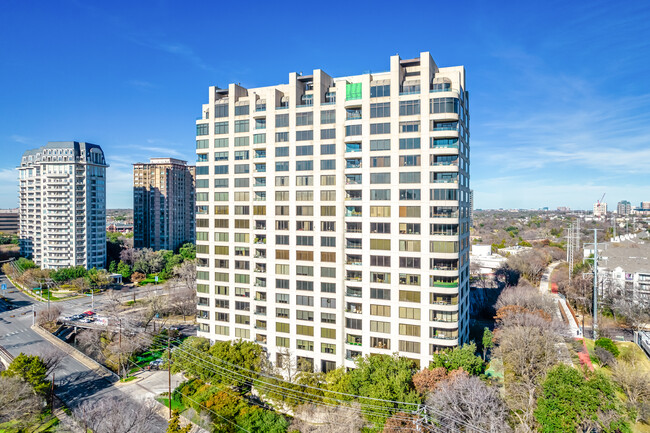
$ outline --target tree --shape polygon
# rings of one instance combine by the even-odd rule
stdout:
[[[138,283],[146,278],[146,275],[140,272],[133,272],[130,277],[131,281],[135,283]]]
[[[196,262],[192,260],[189,260],[184,262],[179,266],[174,269],[174,273],[178,278],[181,283],[189,290],[196,291]]]
[[[77,335],[75,339],[76,346],[87,355],[99,362],[104,362],[105,358],[103,351],[104,351],[105,345],[102,339],[101,332],[93,329],[87,329],[85,330],[81,330]]]
[[[640,299],[633,301],[619,298],[613,305],[613,309],[618,312],[619,315],[623,317],[626,323],[633,329],[638,332],[645,323],[650,323],[650,302],[646,300]]]
[[[465,431],[464,424],[472,427],[468,431],[475,429],[495,433],[506,433],[512,431],[507,421],[508,417],[508,410],[500,396],[497,388],[489,386],[477,377],[464,374],[460,374],[451,379],[445,380],[438,385],[435,390],[427,399],[427,406],[431,409],[431,414],[438,422],[444,431]]]
[[[193,316],[196,312],[196,290],[183,285],[183,286],[173,288],[170,294],[170,304],[173,311],[183,316],[183,320],[185,320],[186,316]]]
[[[595,347],[594,351],[600,365],[604,367],[609,366],[614,366],[616,363],[616,359],[613,354],[609,351],[601,347]]]
[[[75,289],[77,291],[81,293],[82,293],[90,288],[88,287],[90,287],[86,278],[80,277],[82,278],[77,278],[72,281],[71,284]]]
[[[53,346],[49,346],[49,347],[40,352],[39,356],[45,367],[45,377],[49,376],[55,371],[65,358],[67,354],[59,349],[58,349]]]
[[[494,340],[493,342],[494,337],[493,334],[488,327],[485,327],[484,330],[482,337],[482,342],[483,358],[484,362],[486,359],[487,353],[494,345]]]
[[[506,263],[495,270],[494,275],[495,275],[495,279],[503,284],[507,287],[515,286],[519,283],[520,273],[518,270],[513,269]]]
[[[432,369],[424,369],[416,373],[413,377],[413,381],[415,388],[420,394],[424,395],[434,391],[437,386],[448,377],[447,370],[443,367],[437,367]]]
[[[179,249],[179,253],[184,259],[185,260],[195,260],[196,258],[196,246],[192,243],[184,243]]]
[[[611,431],[631,432],[624,413],[618,405],[614,388],[608,378],[599,372],[593,373],[588,371],[582,372],[572,367],[560,364],[549,371],[547,376],[542,385],[541,394],[537,403],[537,408],[534,412],[536,419],[540,425],[540,433],[574,433],[578,431],[589,431],[593,429]]]
[[[117,273],[121,274],[124,279],[128,279],[131,277],[132,273],[130,266],[126,263],[124,261],[120,260],[117,266]]]
[[[633,364],[624,362],[619,362],[613,368],[612,373],[612,378],[616,384],[626,396],[628,405],[633,415],[636,422],[642,421],[648,423],[650,422],[650,374],[642,371]]]
[[[167,428],[166,433],[189,433],[192,428],[192,424],[188,423],[185,427],[180,427],[180,415],[177,409],[172,411],[172,416],[168,423],[168,427]]]
[[[48,382],[46,381],[47,367],[39,357],[35,355],[27,355],[20,353],[10,364],[6,370],[0,373],[1,377],[13,377],[22,379],[30,385],[37,393],[44,394],[48,388]]]
[[[38,311],[37,315],[36,320],[39,325],[43,325],[47,323],[56,322],[60,316],[62,311],[61,307],[57,305],[53,305],[49,308],[45,308]]]
[[[499,296],[496,303],[496,308],[499,309],[506,306],[519,306],[531,311],[541,310],[551,315],[555,315],[556,307],[554,301],[549,295],[541,293],[538,288],[532,286],[527,282],[523,281],[515,287],[506,287]]]
[[[350,378],[350,394],[399,402],[412,403],[421,403],[421,398],[413,384],[412,377],[417,369],[413,361],[396,355],[375,355],[371,356],[360,356],[355,359],[356,368],[349,372]],[[387,412],[392,409],[410,410],[411,407],[387,402],[369,401],[359,398],[362,408],[368,408],[369,405],[374,406],[385,407]],[[383,425],[387,417],[379,415],[375,413],[366,415],[367,420],[377,427]]]
[[[294,409],[294,419],[289,427],[289,431],[299,430],[302,433],[356,433],[362,430],[365,423],[360,413],[361,409],[359,403],[351,403],[350,406],[341,405],[328,407],[314,404],[302,404]]]
[[[420,429],[418,427],[418,417],[412,414],[403,412],[397,412],[386,420],[382,433],[419,433]]]
[[[110,344],[107,345],[105,349],[106,364],[120,374],[125,379],[128,375],[131,357],[149,346],[150,342],[147,334],[140,334],[130,338],[114,336]]]
[[[612,340],[608,338],[600,337],[602,338],[598,338],[595,342],[595,347],[599,347],[604,349],[610,352],[614,357],[618,357],[620,353],[620,351]]]
[[[85,400],[72,412],[85,429],[89,428],[95,433],[148,433],[156,430],[155,425],[160,425],[162,421],[156,413],[156,402],[149,400],[140,403],[127,397],[106,397],[96,400]]]
[[[16,423],[15,427],[19,429],[28,425],[33,422],[43,406],[44,400],[42,394],[37,394],[29,383],[19,377],[0,375],[0,424],[12,421]]]
[[[99,270],[95,268],[91,268],[87,273],[86,277],[88,281],[91,288],[95,288],[102,289],[110,284],[110,277],[107,271],[103,269]]]
[[[234,341],[219,341],[214,343],[208,350],[209,355],[220,361],[236,365],[246,370],[256,372],[260,372],[264,369],[266,357],[265,357],[262,346],[254,342],[239,340]],[[223,374],[219,380],[223,383],[238,386],[245,388],[248,386],[245,381],[239,378]]]
[[[468,373],[472,375],[478,375],[484,372],[486,366],[480,357],[475,355],[477,348],[474,342],[449,349],[446,349],[433,355],[433,359],[431,363],[431,368],[442,367],[449,371],[461,368]]]

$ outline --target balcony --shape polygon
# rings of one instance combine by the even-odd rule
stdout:
[[[257,315],[262,316],[266,316],[267,314],[267,308],[263,306],[257,306],[255,311],[254,314]]]
[[[348,334],[346,336],[346,343],[350,345],[361,346],[362,344],[362,336],[358,335]]]
[[[266,250],[264,250],[256,249],[256,251],[254,255],[254,258],[263,259],[267,259]]]
[[[345,200],[362,200],[362,191],[360,190],[346,190],[346,193]]]
[[[346,281],[356,281],[361,282],[362,280],[362,275],[361,271],[348,271],[346,277]]]
[[[266,244],[266,236],[262,235],[261,235],[254,238],[254,243],[257,244]]]
[[[256,280],[254,284],[255,287],[267,287],[267,283],[266,279],[258,278],[256,278]]]
[[[267,186],[265,178],[263,181],[258,180],[257,179],[253,185],[255,187],[265,187]]]
[[[254,268],[254,272],[261,273],[265,273],[267,272],[266,265],[264,264],[259,264]]]
[[[356,158],[354,159],[346,159],[346,169],[357,169],[362,167],[362,162],[361,158]]]
[[[347,287],[346,290],[346,296],[350,297],[354,297],[361,298],[362,296],[362,289],[359,287]]]
[[[346,357],[345,355],[346,360],[353,361],[354,361],[354,359],[360,356],[362,356],[362,353],[358,351],[348,350],[350,349],[346,350]]]
[[[347,217],[358,217],[362,216],[362,210],[361,206],[346,206],[346,210],[345,215]]]
[[[266,222],[257,221],[254,228],[256,230],[266,230]]]
[[[362,184],[362,175],[358,174],[354,175],[346,175],[346,185],[358,185]]]
[[[349,249],[362,249],[362,240],[360,239],[346,239],[346,248]]]
[[[347,303],[346,306],[345,312],[348,313],[358,314],[362,314],[362,304],[356,303]]]
[[[348,254],[346,258],[346,262],[345,263],[349,265],[362,265],[362,256],[360,255],[354,255]]]

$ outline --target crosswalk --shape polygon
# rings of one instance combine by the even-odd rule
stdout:
[[[26,332],[30,330],[30,328],[20,328],[5,334],[0,334],[0,339],[4,339],[21,333]]]

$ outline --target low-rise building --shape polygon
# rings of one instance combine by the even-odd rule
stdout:
[[[622,242],[608,244],[607,248],[599,252],[602,258],[599,262],[599,290],[601,296],[619,298],[637,302],[650,302],[650,243],[638,240],[627,240]]]

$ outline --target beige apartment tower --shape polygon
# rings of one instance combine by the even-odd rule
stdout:
[[[197,275],[199,335],[214,340],[248,339],[262,344],[274,363],[289,355],[315,370],[328,371],[338,366],[352,367],[356,355],[400,353],[427,367],[432,353],[468,340],[469,246],[470,197],[469,172],[469,105],[463,66],[439,68],[426,51],[415,59],[390,58],[390,71],[335,78],[318,69],[307,75],[289,74],[288,84],[248,89],[232,83],[227,89],[211,87],[197,127]]]
[[[21,256],[32,258],[41,268],[54,269],[76,266],[104,268],[106,264],[106,173],[107,166],[101,146],[89,143],[68,141],[64,142],[48,142],[45,146],[24,152],[19,168],[19,211]]]
[[[187,166],[186,161],[170,158],[151,158],[149,163],[134,163],[134,247],[139,248],[151,248],[155,250],[174,250],[184,243],[194,241],[195,233],[194,217],[195,213],[194,200],[195,166]]]

